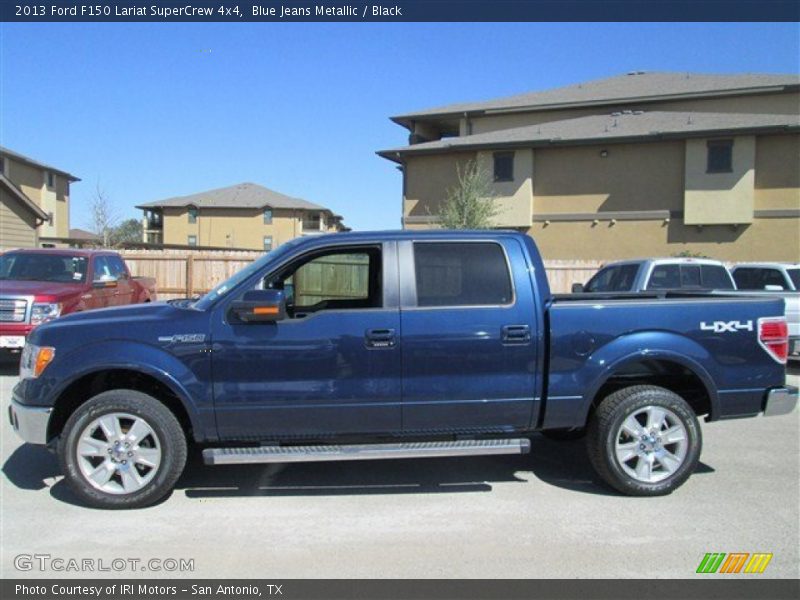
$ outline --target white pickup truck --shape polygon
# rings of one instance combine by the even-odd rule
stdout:
[[[615,293],[666,290],[706,291],[725,294],[738,293],[754,296],[778,296],[784,299],[790,339],[789,355],[792,360],[800,360],[800,264],[778,263],[743,263],[735,265],[729,271],[723,262],[709,259],[683,258],[659,258],[617,261],[605,264],[585,285],[575,284],[572,291],[594,293],[611,292]]]
[[[800,359],[800,263],[740,263],[731,268],[731,272],[738,290],[761,294],[778,295],[784,298],[790,339],[790,357],[796,360]]]

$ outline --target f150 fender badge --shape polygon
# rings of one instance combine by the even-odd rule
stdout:
[[[158,341],[164,343],[201,343],[205,341],[206,336],[203,334],[197,333],[199,334],[178,334],[170,336],[162,336],[158,337]]]
[[[752,319],[744,322],[738,321],[715,321],[711,323],[701,322],[700,326],[701,330],[708,331],[712,331],[716,333],[720,333],[742,331],[754,331]]]

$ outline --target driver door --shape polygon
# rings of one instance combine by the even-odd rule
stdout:
[[[286,319],[268,323],[241,323],[227,313],[231,304],[247,290],[237,290],[214,317],[212,354],[215,406],[219,436],[224,440],[259,440],[324,437],[357,433],[361,434],[397,432],[401,431],[401,370],[398,344],[400,321],[397,297],[396,244],[388,243],[331,246],[306,253],[266,274],[259,287],[283,289],[287,298]]]

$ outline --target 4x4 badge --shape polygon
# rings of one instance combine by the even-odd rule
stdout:
[[[744,322],[736,321],[716,321],[710,324],[702,321],[700,325],[701,330],[708,331],[713,331],[716,333],[735,332],[739,330],[754,331],[752,319]]]

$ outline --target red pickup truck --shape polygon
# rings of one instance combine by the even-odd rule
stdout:
[[[118,253],[104,250],[51,249],[19,249],[0,254],[0,349],[4,354],[20,352],[30,331],[38,325],[69,313],[101,308],[156,301],[155,279],[145,277],[132,277],[126,264]]]

